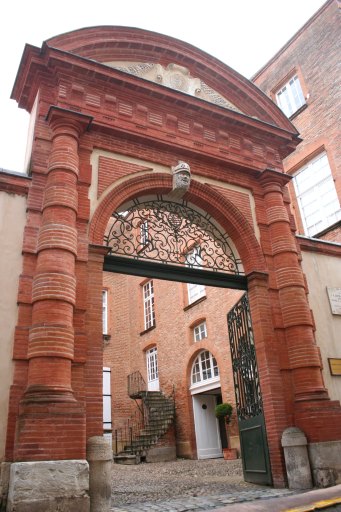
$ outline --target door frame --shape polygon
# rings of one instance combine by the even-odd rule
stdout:
[[[223,457],[222,446],[222,442],[220,432],[219,424],[218,420],[214,415],[215,421],[216,433],[216,438],[218,442],[219,455],[214,456],[202,457],[199,456],[198,435],[198,430],[200,426],[199,424],[200,422],[198,415],[198,408],[195,407],[195,400],[198,401],[198,397],[213,397],[216,405],[217,402],[215,394],[208,394],[203,392],[201,393],[196,393],[192,394],[192,401],[193,413],[195,432],[197,455],[198,460],[201,460],[215,458],[219,458]],[[216,388],[219,389],[221,388]]]
[[[160,389],[159,382],[158,363],[158,359],[157,361],[158,353],[157,348],[158,347],[154,346],[146,350],[146,354],[147,376],[147,383],[148,391],[159,391]],[[151,372],[151,360],[154,360],[154,365],[156,369],[155,372],[157,374],[157,378],[150,380]]]

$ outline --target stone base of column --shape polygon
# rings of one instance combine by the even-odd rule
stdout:
[[[89,487],[89,467],[86,460],[60,460],[58,461],[16,462],[11,464],[7,505],[7,512],[55,512],[89,512],[90,508]]]
[[[336,441],[313,443],[309,443],[308,448],[309,456],[313,473],[314,485],[317,487],[328,487],[337,484],[341,484],[341,439],[340,441]]]
[[[283,432],[281,442],[284,452],[287,475],[289,489],[309,489],[313,487],[312,483],[311,470],[307,447],[307,439],[303,432],[298,427],[289,427]]]
[[[3,462],[1,463],[0,464],[0,511],[6,510],[6,505],[7,501],[9,484],[10,474],[10,469],[11,463],[9,462]]]

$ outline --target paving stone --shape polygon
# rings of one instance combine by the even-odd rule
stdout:
[[[195,461],[179,459],[173,462],[142,464],[130,466],[113,465],[113,475],[112,512],[184,512],[208,510],[213,510],[225,505],[266,499],[288,495],[295,492],[287,489],[274,489],[270,487],[251,484],[244,481],[242,471],[241,461],[225,461],[221,459]]]

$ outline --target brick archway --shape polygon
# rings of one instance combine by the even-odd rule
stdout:
[[[282,453],[278,443],[281,434],[287,425],[285,417],[285,396],[282,389],[280,374],[280,364],[278,353],[274,351],[271,340],[275,338],[274,327],[269,319],[273,315],[270,298],[268,294],[268,271],[262,250],[248,221],[238,208],[234,204],[211,187],[193,180],[185,198],[189,203],[199,208],[210,215],[230,236],[241,258],[248,281],[250,303],[254,324],[254,332],[264,403],[265,416],[268,426],[268,440],[273,472],[274,485],[281,486],[285,485],[285,471]],[[145,196],[167,195],[171,188],[171,176],[160,173],[154,173],[129,179],[110,190],[94,212],[89,229],[89,237],[92,244],[92,252],[96,254],[94,263],[91,269],[91,282],[97,277],[97,290],[99,290],[102,273],[102,263],[106,249],[102,246],[105,230],[112,212],[134,199]],[[100,294],[92,297],[90,311],[100,310]],[[96,336],[96,329],[92,329],[89,335],[93,341]],[[91,318],[92,327],[97,322],[94,314]],[[98,432],[94,423],[95,430],[88,432],[93,435]],[[93,419],[88,416],[88,425]]]
[[[330,401],[322,379],[319,351],[314,338],[314,324],[307,298],[307,287],[301,267],[286,187],[290,178],[284,174],[282,161],[300,143],[296,129],[278,108],[251,83],[220,62],[187,44],[162,35],[134,29],[114,27],[94,27],[58,36],[45,42],[42,49],[26,45],[12,96],[21,107],[31,112],[35,122],[31,160],[32,181],[28,195],[27,214],[23,246],[23,265],[18,294],[18,322],[14,334],[13,357],[15,361],[9,404],[6,460],[19,462],[85,460],[87,438],[102,435],[102,369],[103,341],[101,325],[101,296],[104,253],[103,234],[112,210],[130,200],[146,194],[167,194],[171,189],[169,169],[179,158],[188,160],[195,171],[191,187],[186,197],[193,206],[209,213],[231,237],[243,263],[248,282],[248,291],[260,374],[274,483],[279,486],[285,485],[285,472],[280,441],[283,430],[291,426],[301,427],[310,443],[341,440],[340,404]],[[120,60],[159,65],[165,74],[170,64],[192,80],[201,80],[220,101],[210,101],[124,71],[110,64]],[[99,182],[91,159],[96,152],[103,152],[114,164],[96,170],[103,175],[102,188],[112,187],[91,219],[90,210],[97,200],[94,192]],[[251,212],[250,197],[254,208],[254,226],[239,206],[243,194]],[[229,192],[226,196],[218,192],[223,188]],[[37,496],[43,495],[44,489],[38,489]]]
[[[189,191],[185,197],[187,201],[208,213],[228,232],[235,245],[242,260],[248,280],[248,290],[262,392],[264,399],[264,412],[267,426],[268,440],[274,484],[278,486],[285,486],[286,476],[280,440],[282,432],[292,421],[291,411],[295,410],[296,424],[318,440],[326,435],[317,430],[315,422],[319,423],[319,419],[312,416],[310,407],[314,409],[314,401],[324,404],[326,415],[330,401],[322,382],[317,348],[314,346],[312,329],[307,322],[309,311],[300,270],[288,232],[289,222],[285,210],[281,204],[282,198],[282,177],[271,171],[263,175],[263,184],[267,198],[272,236],[272,249],[277,255],[278,269],[268,268],[264,256],[264,251],[259,244],[248,221],[233,203],[207,185],[193,180]],[[167,194],[172,186],[170,176],[160,173],[154,173],[132,178],[111,189],[95,211],[90,225],[89,236],[96,254],[98,280],[99,284],[105,249],[101,248],[105,229],[111,214],[114,210],[137,197]],[[305,357],[298,367],[293,364],[290,373],[294,384],[292,390],[283,386],[283,364],[280,351],[276,347],[278,342],[276,310],[276,304],[283,308],[283,314],[287,316],[284,331],[289,344],[289,358],[296,359],[296,332],[305,332],[305,350],[310,352],[310,360]],[[279,279],[280,289],[269,294],[269,284],[275,279]],[[292,316],[292,293],[296,294],[295,301],[296,316]],[[300,376],[309,372],[311,379],[308,387],[306,380]],[[295,276],[295,281],[287,280],[290,274]],[[91,273],[93,280],[95,266]],[[93,330],[90,336],[96,336]],[[93,303],[97,302],[94,296]]]
[[[233,203],[212,188],[197,181],[193,180],[189,191],[185,197],[186,201],[198,207],[208,214],[228,233],[236,247],[244,266],[245,274],[252,272],[266,272],[266,264],[260,246],[248,221]],[[99,205],[94,213],[89,230],[90,242],[97,245],[102,245],[105,230],[111,214],[123,204],[139,196],[165,194],[169,193],[171,189],[171,177],[165,174],[155,173],[132,178],[124,182],[110,191]]]

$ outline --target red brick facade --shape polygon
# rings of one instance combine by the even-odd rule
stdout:
[[[102,272],[104,255],[103,238],[111,213],[129,200],[147,195],[167,194],[172,188],[170,168],[180,159],[190,163],[192,174],[191,186],[185,198],[192,206],[208,213],[230,236],[242,261],[247,278],[274,483],[282,486],[286,479],[279,437],[287,426],[296,425],[302,428],[310,441],[341,439],[341,410],[338,403],[330,401],[322,380],[320,359],[314,338],[313,324],[291,216],[286,185],[288,181],[281,162],[298,144],[297,131],[275,105],[252,84],[213,58],[182,42],[141,30],[105,27],[80,30],[51,39],[43,44],[43,49],[26,46],[13,92],[19,106],[30,111],[37,97],[37,113],[31,163],[32,181],[28,195],[28,210],[23,247],[24,265],[18,294],[19,316],[14,345],[15,372],[10,401],[7,447],[7,460],[81,459],[85,457],[85,442],[88,437],[102,434],[102,383],[103,345],[101,323]],[[199,77],[237,108],[229,109],[107,66],[108,61],[131,61],[159,63],[165,66],[171,63],[188,68],[192,77]],[[148,344],[147,337],[142,338],[139,358]],[[119,169],[116,160],[125,161]],[[249,196],[249,207],[242,195]],[[180,432],[188,427],[180,424]]]
[[[339,75],[339,47],[337,43],[340,39],[340,9],[338,0],[329,0],[253,78],[254,83],[276,102],[276,93],[283,83],[296,73],[300,81],[305,100],[303,107],[292,114],[291,119],[303,140],[292,154],[284,159],[284,170],[289,174],[293,175],[303,166],[317,155],[326,151],[337,194],[341,202],[341,151],[339,142],[341,129],[340,120]],[[334,242],[341,242],[340,220],[336,225],[317,233],[318,238]],[[296,220],[298,233],[305,234],[294,188],[291,183],[289,188],[292,202],[292,210]]]
[[[149,330],[144,329],[142,286],[149,279],[105,273],[104,284],[109,291],[109,331],[110,339],[104,349],[104,366],[111,366],[112,388],[113,432],[121,428],[137,408],[127,393],[127,375],[139,370],[147,383],[146,351],[152,347],[157,347],[160,388],[168,397],[174,394],[176,410],[176,438],[178,455],[197,459],[192,400],[190,391],[192,363],[201,350],[209,350],[217,360],[220,374],[220,383],[216,394],[221,393],[224,401],[234,403],[235,399],[227,325],[227,314],[243,292],[210,287],[206,288],[205,298],[189,305],[188,300],[187,284],[153,279],[155,303],[155,327]],[[194,338],[194,327],[206,320],[207,337],[197,343]],[[231,437],[238,435],[235,414],[233,424],[229,429]]]

